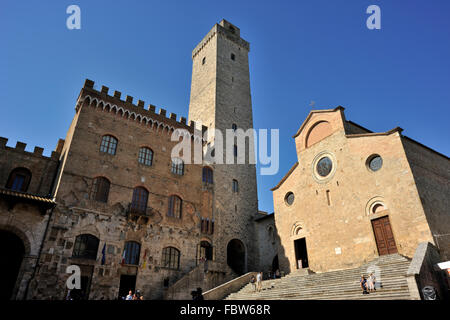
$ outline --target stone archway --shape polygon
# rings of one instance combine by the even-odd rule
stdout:
[[[244,244],[240,240],[236,239],[232,239],[227,246],[227,263],[233,271],[240,275],[244,274],[246,271],[246,252]]]
[[[25,246],[22,240],[15,234],[9,231],[0,230],[0,251],[2,256],[0,260],[0,273],[2,276],[2,290],[0,290],[0,300],[8,300],[12,298],[18,278],[25,253]]]

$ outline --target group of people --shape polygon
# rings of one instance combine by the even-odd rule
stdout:
[[[133,294],[132,290],[130,290],[128,294],[125,298],[124,300],[144,300],[144,298],[142,294],[141,294],[139,290],[138,290]]]
[[[367,278],[363,275],[361,275],[360,282],[360,284],[362,291],[363,294],[368,294],[371,292],[377,291],[376,290],[375,286],[376,282],[376,278],[374,274],[372,273],[371,272]]]

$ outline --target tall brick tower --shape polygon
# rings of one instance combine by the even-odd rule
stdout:
[[[192,52],[193,65],[189,114],[189,120],[202,122],[203,125],[220,130],[223,134],[225,147],[225,130],[237,127],[246,131],[253,127],[252,107],[251,100],[248,55],[250,48],[249,43],[240,37],[240,29],[223,19],[219,24],[215,25],[196,47]],[[215,221],[215,231],[213,237],[216,261],[226,263],[238,273],[242,273],[255,268],[257,261],[253,219],[258,210],[256,178],[256,168],[246,160],[246,164],[219,164],[211,165],[214,171],[214,182],[212,186],[213,198],[212,214]],[[254,150],[253,142],[247,142],[246,153],[250,150]],[[208,141],[211,146],[215,145],[214,136],[209,136]],[[238,191],[232,187],[237,181]]]

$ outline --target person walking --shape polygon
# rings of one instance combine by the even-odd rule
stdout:
[[[373,290],[376,291],[376,289],[377,285],[378,285],[376,281],[376,277],[375,274],[372,273]]]
[[[370,274],[367,280],[367,288],[368,292],[373,292],[374,290],[374,281],[375,275],[374,277],[373,273],[370,273]]]
[[[257,274],[256,280],[257,284],[257,291],[260,292],[262,288],[262,272],[260,272],[258,273]]]

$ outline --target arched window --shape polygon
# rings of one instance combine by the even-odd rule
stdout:
[[[171,172],[178,175],[183,175],[184,173],[184,163],[182,159],[178,158],[172,158]]]
[[[98,177],[94,179],[92,189],[91,195],[91,199],[97,201],[106,203],[108,199],[109,191],[110,187],[110,183],[108,179],[104,177]]]
[[[133,193],[131,205],[131,211],[135,213],[146,214],[147,205],[148,199],[148,192],[145,188],[141,187],[136,187],[133,191]]]
[[[168,216],[177,218],[181,218],[182,210],[182,199],[179,197],[175,195],[173,195],[169,197],[169,199]]]
[[[16,191],[25,192],[29,189],[28,188],[31,178],[31,173],[28,169],[24,168],[15,168],[10,174],[5,188],[10,189]]]
[[[203,167],[202,174],[202,180],[204,183],[213,184],[213,170],[209,167]]]
[[[237,180],[233,179],[232,184],[232,190],[235,194],[236,193],[239,191],[238,182]]]
[[[236,144],[234,146],[233,152],[234,150],[234,157],[237,157],[238,155],[238,148]]]
[[[73,257],[87,259],[91,259],[95,260],[97,258],[97,254],[99,243],[99,239],[91,234],[82,234],[77,236],[75,242],[73,252]]]
[[[232,126],[232,130],[235,131],[237,130],[237,125],[233,123]]]
[[[141,246],[139,243],[133,241],[129,241],[125,243],[124,251],[122,257],[122,264],[134,265],[138,265],[139,261]]]
[[[110,135],[106,135],[102,137],[102,143],[101,141],[100,151],[103,152],[113,155],[117,154],[116,153],[117,146],[118,140],[114,137]]]
[[[162,259],[162,267],[178,270],[180,265],[180,251],[177,249],[173,247],[165,247],[167,248],[163,248]]]
[[[139,155],[138,159],[139,163],[149,166],[153,165],[152,164],[153,156],[153,151],[150,149],[146,147],[142,147],[139,151]]]

